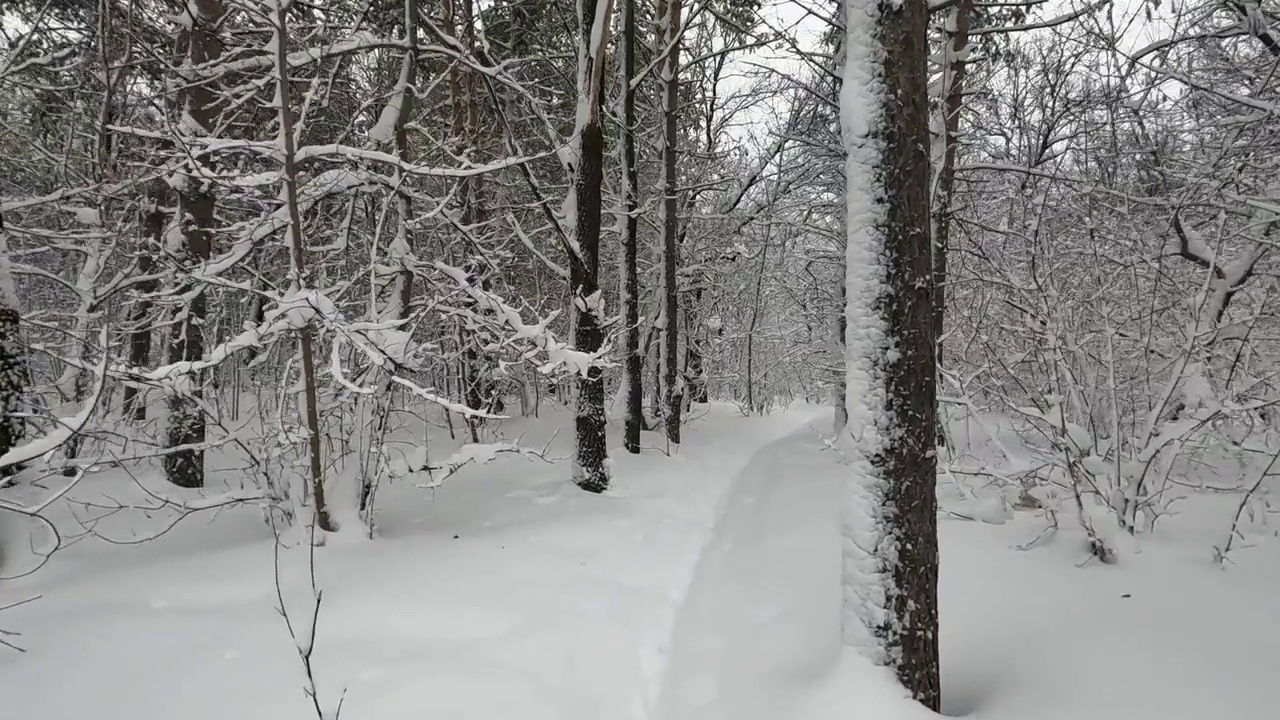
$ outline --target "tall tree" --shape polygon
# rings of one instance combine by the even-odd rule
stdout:
[[[662,206],[663,320],[664,407],[666,436],[670,443],[680,443],[680,426],[683,401],[683,384],[679,376],[679,322],[678,253],[679,215],[678,211],[679,51],[681,36],[681,0],[664,0],[660,14],[663,30],[660,47],[665,54],[662,64],[663,166],[664,174]]]
[[[202,373],[193,373],[185,393],[173,393],[169,405],[167,452],[163,462],[168,481],[183,487],[202,487],[204,483],[204,451],[201,445],[206,440],[206,421],[202,405]],[[194,155],[182,178],[179,189],[178,220],[184,241],[183,254],[179,259],[191,268],[210,258],[215,217],[215,197],[210,183]],[[226,12],[220,0],[194,0],[186,5],[184,17],[179,18],[180,41],[185,47],[185,64],[195,67],[217,61],[224,51],[218,29]],[[181,293],[186,299],[184,306],[179,308],[171,337],[170,362],[193,362],[202,359],[204,351],[204,321],[207,315],[207,293],[198,283],[193,283]],[[211,83],[189,83],[178,105],[182,120],[176,125],[192,136],[214,132],[220,110],[219,96]]]
[[[281,153],[282,198],[287,212],[287,241],[290,259],[289,284],[291,301],[306,310],[319,311],[319,304],[310,293],[306,266],[299,187],[295,128],[287,45],[288,31],[285,4],[277,2],[272,20],[275,71],[276,75],[279,131],[278,145]],[[307,440],[308,479],[311,487],[315,523],[321,530],[330,531],[338,529],[329,513],[326,501],[322,459],[322,441],[318,407],[318,389],[312,326],[309,318],[296,327],[297,342],[301,376],[299,409]]]
[[[578,95],[574,135],[572,206],[574,210],[572,240],[570,244],[570,282],[574,311],[575,348],[583,353],[596,353],[602,348],[604,339],[604,304],[599,279],[599,266],[604,148],[604,140],[601,110],[612,0],[578,0],[579,31],[577,87]],[[574,479],[584,490],[602,493],[609,485],[603,371],[597,363],[590,363],[579,374],[575,435]]]
[[[622,299],[625,325],[625,350],[624,373],[626,408],[624,446],[629,453],[640,453],[640,433],[644,425],[643,408],[643,359],[640,348],[638,259],[638,171],[635,144],[635,90],[632,85],[636,72],[636,33],[635,0],[623,0],[622,37],[623,48],[621,68],[623,121],[621,131],[623,150],[623,208],[624,214]]]
[[[915,698],[936,711],[940,703],[937,610],[936,466],[932,259],[930,236],[926,52],[926,0],[846,0],[845,70],[841,100],[842,127],[847,151],[847,315],[848,435],[854,446],[845,523],[845,640],[892,668]]]

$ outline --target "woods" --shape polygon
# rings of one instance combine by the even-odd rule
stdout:
[[[726,415],[763,423],[820,405],[822,452],[840,465],[841,644],[884,668],[926,709],[946,711],[941,672],[939,520],[1021,519],[1035,527],[1023,550],[1079,535],[1087,562],[1121,566],[1190,497],[1229,498],[1229,522],[1214,520],[1213,563],[1224,567],[1275,521],[1273,463],[1280,454],[1274,267],[1280,196],[1276,151],[1280,12],[1273,5],[941,0],[385,0],[306,3],[283,0],[13,0],[0,7],[0,523],[0,579],[29,576],[79,539],[131,545],[159,540],[183,519],[233,509],[259,514],[275,539],[305,530],[312,546],[337,533],[376,542],[405,533],[404,508],[451,498],[452,485],[502,469],[463,498],[545,472],[568,484],[571,496],[530,489],[528,506],[644,498],[636,477],[733,474],[702,458],[698,438],[729,426]],[[669,492],[713,494],[696,483]]]

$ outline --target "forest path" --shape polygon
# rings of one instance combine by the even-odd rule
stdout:
[[[736,480],[710,542],[699,561],[685,601],[676,617],[654,716],[655,720],[776,720],[794,698],[793,691],[827,670],[838,658],[840,646],[840,467],[838,455],[825,447],[815,427],[809,426],[759,449]]]

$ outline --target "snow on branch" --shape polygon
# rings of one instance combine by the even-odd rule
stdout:
[[[285,204],[263,219],[256,219],[247,233],[236,239],[229,250],[193,273],[196,279],[206,281],[223,274],[243,261],[261,241],[288,227],[290,221],[289,208]],[[334,168],[318,174],[299,189],[299,210],[305,214],[321,200],[368,186],[376,180],[370,173],[345,168]]]
[[[281,297],[258,325],[246,324],[245,331],[207,352],[203,360],[174,362],[141,374],[142,379],[154,381],[163,381],[198,372],[217,366],[236,353],[248,349],[260,349],[283,333],[300,329],[316,319],[336,317],[337,309],[329,299],[316,290],[309,289]]]
[[[438,261],[434,263],[436,269],[452,278],[463,292],[475,303],[478,310],[492,314],[485,316],[473,313],[476,320],[495,322],[513,333],[504,344],[527,342],[534,348],[523,355],[528,360],[540,353],[546,356],[546,360],[537,370],[548,374],[562,369],[570,374],[586,376],[588,370],[594,367],[606,367],[610,364],[603,358],[609,351],[609,347],[603,347],[597,352],[592,353],[576,350],[569,343],[561,342],[547,326],[560,315],[558,311],[551,313],[537,323],[526,323],[518,310],[508,304],[497,294],[477,287],[472,284],[465,270]],[[598,292],[587,301],[599,300]]]
[[[1210,249],[1202,234],[1195,229],[1182,223],[1179,214],[1175,212],[1171,223],[1178,240],[1178,255],[1211,273],[1209,285],[1214,292],[1208,300],[1207,312],[1215,324],[1220,323],[1234,295],[1241,290],[1253,275],[1258,264],[1267,254],[1269,247],[1265,242],[1253,242],[1247,250],[1229,262],[1219,262],[1218,253]]]
[[[425,448],[416,447],[409,456],[393,463],[390,469],[396,475],[413,480],[414,476],[425,474],[427,479],[422,482],[414,481],[415,485],[421,488],[428,489],[439,487],[448,479],[468,465],[484,465],[496,459],[499,455],[508,454],[549,462],[547,455],[547,446],[539,450],[523,447],[517,442],[479,443],[464,445],[442,462],[431,463],[427,460]]]

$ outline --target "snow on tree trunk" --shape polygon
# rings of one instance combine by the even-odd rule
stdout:
[[[681,414],[683,403],[683,384],[679,376],[679,338],[677,273],[678,267],[678,145],[679,59],[681,0],[664,0],[660,14],[665,28],[660,45],[667,53],[662,63],[661,78],[665,88],[662,100],[663,122],[663,153],[664,175],[663,202],[661,207],[663,239],[663,296],[665,319],[663,341],[665,428],[668,442],[679,445]]]
[[[604,141],[601,111],[611,0],[579,0],[580,41],[579,45],[578,100],[574,145],[574,183],[568,203],[575,221],[570,254],[570,283],[573,295],[575,348],[582,353],[595,353],[603,346],[605,309],[599,282],[599,253],[603,175]],[[575,435],[574,481],[584,490],[602,493],[609,485],[606,434],[605,395],[602,368],[594,362],[579,375]]]
[[[631,86],[636,69],[636,39],[635,0],[623,0],[623,25],[622,94],[623,116],[622,136],[623,152],[624,213],[623,303],[625,330],[624,394],[626,399],[624,448],[630,453],[639,453],[641,432],[644,423],[643,410],[643,359],[640,348],[638,259],[638,171],[635,147],[635,93]]]
[[[166,477],[175,485],[192,488],[204,486],[204,450],[201,446],[207,437],[202,406],[202,373],[195,373],[188,379],[185,393],[174,393],[170,398],[166,446],[170,449],[163,461]],[[184,245],[178,259],[192,270],[211,257],[215,202],[210,183],[201,179],[201,168],[187,168],[179,178],[178,220]],[[187,4],[188,13],[180,17],[187,64],[199,67],[222,57],[223,47],[217,31],[226,10],[219,0],[192,0]],[[193,362],[201,359],[204,352],[203,322],[207,316],[207,294],[199,284],[187,284],[178,291],[187,301],[178,311],[170,346],[169,362]],[[178,126],[180,133],[193,136],[207,134],[213,129],[220,110],[215,88],[208,84],[194,83],[185,88]]]
[[[937,553],[935,477],[935,365],[932,306],[926,61],[926,5],[924,0],[846,0],[845,69],[841,101],[842,130],[847,151],[848,212],[847,219],[847,443],[852,464],[844,514],[844,640],[893,670],[914,697],[936,711],[940,705],[937,628]]]

